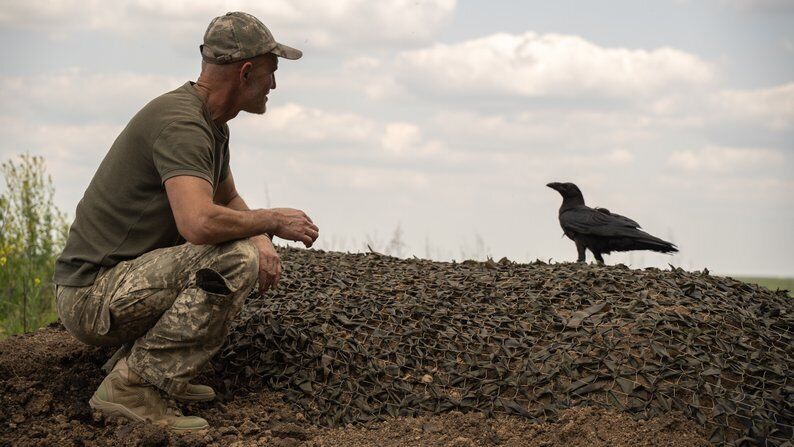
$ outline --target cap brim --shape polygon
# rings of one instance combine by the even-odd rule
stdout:
[[[292,60],[296,60],[302,57],[302,51],[279,43],[277,43],[275,48],[269,52],[283,58]]]

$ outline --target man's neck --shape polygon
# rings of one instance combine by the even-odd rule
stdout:
[[[232,95],[222,89],[213,87],[211,83],[205,82],[200,78],[192,85],[204,101],[206,107],[214,123],[220,127],[227,122],[237,116],[239,110],[234,106],[230,100]]]

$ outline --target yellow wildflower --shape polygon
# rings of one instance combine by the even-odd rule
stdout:
[[[36,286],[40,285],[41,281],[39,278],[34,278],[34,286]]]
[[[3,257],[0,257],[0,266],[4,266],[7,262],[7,258],[5,256],[1,256]]]

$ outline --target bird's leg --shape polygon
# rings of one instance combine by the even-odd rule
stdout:
[[[584,263],[586,259],[586,248],[583,243],[579,242],[575,242],[578,253],[578,257],[577,262]]]
[[[596,260],[599,265],[604,265],[604,260],[600,252],[593,252],[594,256]]]

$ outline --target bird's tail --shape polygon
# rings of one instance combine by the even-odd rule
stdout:
[[[638,230],[641,235],[633,237],[633,243],[634,247],[630,250],[649,250],[664,253],[673,253],[678,252],[676,245],[646,233]]]

